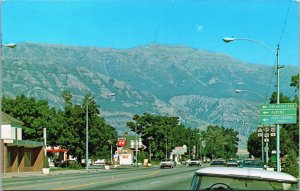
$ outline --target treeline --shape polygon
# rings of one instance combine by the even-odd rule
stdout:
[[[116,129],[105,122],[104,118],[100,116],[99,106],[96,105],[91,94],[85,95],[81,105],[72,103],[72,95],[69,91],[62,92],[63,102],[63,108],[59,109],[49,106],[48,102],[44,100],[37,100],[32,97],[29,98],[24,95],[20,95],[13,99],[7,97],[3,97],[2,102],[2,110],[13,117],[23,122],[23,139],[28,140],[43,141],[43,128],[47,128],[47,145],[53,146],[61,146],[62,148],[69,149],[69,154],[77,158],[79,163],[85,157],[86,135],[86,104],[89,103],[88,111],[89,119],[89,158],[94,159],[104,158],[109,160],[110,156],[110,148],[111,144],[116,151],[116,144],[118,136]],[[208,126],[205,131],[201,131],[197,128],[186,127],[180,122],[178,117],[172,117],[153,115],[146,113],[142,115],[133,115],[133,121],[126,123],[133,133],[137,132],[139,136],[143,139],[143,144],[147,146],[143,153],[146,158],[149,154],[149,144],[151,141],[151,148],[153,155],[153,159],[160,160],[170,154],[175,147],[187,145],[187,158],[194,156],[197,157],[222,158],[232,158],[236,157],[238,146],[238,132],[231,129],[215,126]],[[153,140],[149,141],[150,136]]]
[[[80,163],[82,158],[85,158],[86,138],[86,104],[89,103],[88,111],[89,121],[89,126],[88,130],[89,134],[89,158],[94,159],[104,158],[109,159],[110,157],[110,143],[114,143],[117,141],[117,133],[116,129],[106,123],[105,122],[104,118],[99,115],[99,106],[96,105],[90,93],[85,96],[81,105],[75,104],[72,101],[72,96],[70,92],[66,91],[62,93],[64,102],[63,105],[63,109],[57,109],[49,106],[48,102],[44,100],[37,100],[34,98],[28,98],[23,95],[17,96],[14,100],[3,96],[2,103],[2,111],[23,122],[23,139],[28,140],[43,141],[43,128],[47,128],[47,145],[56,146],[61,146],[62,148],[69,149],[68,154],[69,154],[77,158]],[[113,148],[117,146],[113,144]]]
[[[132,122],[128,122],[127,125],[132,131],[137,133],[141,137],[146,148],[146,153],[149,153],[150,144],[151,142],[151,153],[153,153],[153,158],[159,160],[169,156],[172,151],[175,147],[186,145],[187,147],[187,158],[196,157],[223,158],[237,158],[238,143],[239,139],[238,136],[238,132],[233,129],[227,129],[223,127],[213,126],[208,126],[204,131],[197,128],[186,128],[180,121],[178,117],[173,117],[154,115],[145,112],[143,115],[134,115]]]

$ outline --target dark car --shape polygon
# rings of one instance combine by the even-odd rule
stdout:
[[[213,160],[210,165],[211,166],[225,166],[226,164],[224,160]]]
[[[228,159],[226,162],[226,166],[231,167],[238,167],[238,161],[234,159]]]

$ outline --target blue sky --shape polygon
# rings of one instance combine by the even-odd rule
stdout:
[[[280,56],[281,64],[287,65],[291,64],[298,65],[299,61],[299,21],[298,17],[299,1],[295,0],[168,0],[97,0],[92,1],[80,0],[51,0],[5,0],[2,5],[2,25],[3,43],[12,42],[18,43],[23,42],[30,42],[86,46],[109,47],[121,49],[128,48],[154,43],[159,43],[173,45],[184,45],[203,50],[227,54],[246,62],[275,65],[275,54],[263,47],[254,43],[245,41],[238,41],[227,44],[222,42],[223,37],[234,37],[254,39],[265,43],[276,50],[276,45],[280,42],[281,55]],[[286,22],[285,28],[282,35],[283,27]]]

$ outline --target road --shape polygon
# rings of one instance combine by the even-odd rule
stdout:
[[[3,179],[2,189],[5,190],[189,190],[190,184],[194,173],[199,167],[176,166],[172,169],[167,168],[161,169],[157,167],[144,168],[138,167],[120,167],[113,169],[82,173],[61,174],[45,176],[45,175],[30,177],[8,178]]]

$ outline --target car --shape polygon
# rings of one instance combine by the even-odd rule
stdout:
[[[192,158],[194,159],[190,159],[186,161],[186,165],[190,166],[194,165],[199,166],[201,166],[201,160],[197,158]]]
[[[257,159],[247,159],[243,161],[243,163],[239,166],[242,168],[249,168],[262,169],[266,169],[266,167],[261,160]]]
[[[225,160],[213,160],[210,164],[210,166],[225,166],[226,165]]]
[[[273,171],[264,171],[255,169],[247,168],[225,167],[205,167],[196,171],[194,174],[191,185],[190,190],[299,190],[298,180],[293,176],[289,174],[281,172]]]
[[[226,166],[231,167],[238,167],[238,161],[235,159],[229,159],[227,160],[226,161]]]
[[[160,163],[160,168],[165,168],[166,167],[173,168],[175,165],[174,161],[173,161],[170,159],[163,159]]]

